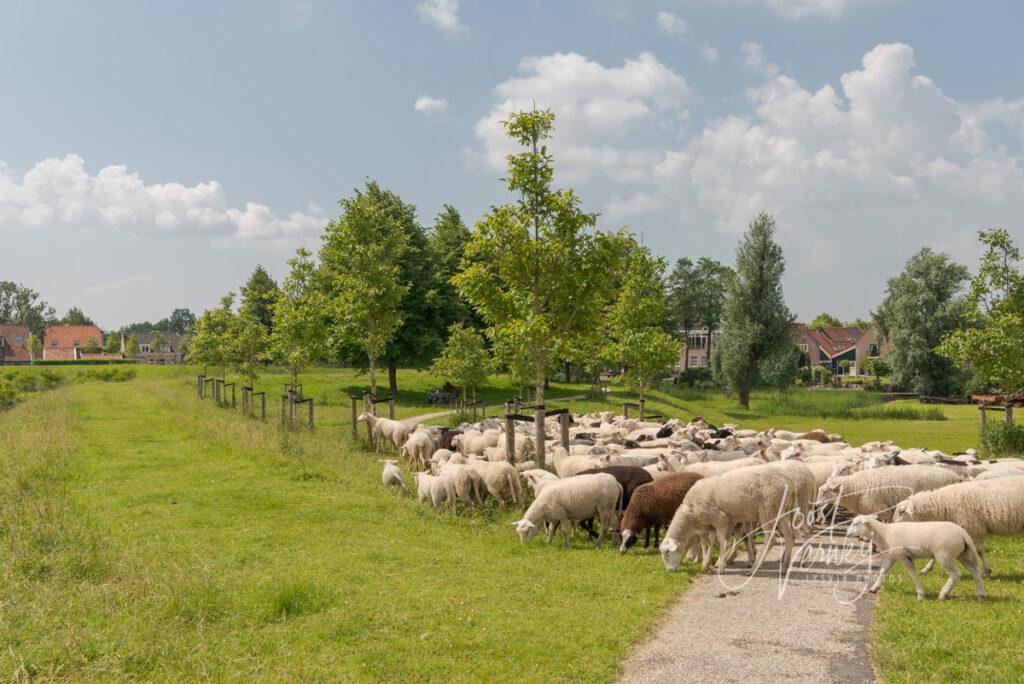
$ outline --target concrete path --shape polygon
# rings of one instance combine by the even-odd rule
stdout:
[[[852,542],[844,549],[842,536],[846,531],[837,529],[831,540],[827,531],[811,541],[804,562],[793,566],[788,578],[779,576],[780,547],[776,547],[756,576],[750,577],[745,550],[722,576],[713,573],[699,577],[670,609],[653,635],[633,649],[624,665],[623,682],[815,682],[872,683],[876,678],[867,650],[873,595],[865,592],[868,585],[867,556]]]
[[[413,428],[416,424],[457,413],[458,409],[449,409],[447,410],[406,418],[399,421]],[[546,400],[553,403],[586,399],[586,395],[581,394],[572,396],[551,398]],[[504,410],[504,405],[485,406],[486,410],[494,412],[499,409]]]

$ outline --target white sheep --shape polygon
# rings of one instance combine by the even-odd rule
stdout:
[[[471,454],[482,454],[485,448],[490,447],[497,446],[500,432],[496,429],[490,429],[480,433],[468,432],[455,436],[452,440],[452,446],[457,449],[462,455],[467,456]]]
[[[963,482],[931,491],[917,493],[896,505],[895,521],[945,521],[957,523],[970,535],[977,549],[983,564],[986,578],[992,574],[985,551],[985,542],[988,534],[1016,536],[1024,534],[1024,479],[1015,477],[990,480]]]
[[[427,469],[433,452],[433,441],[430,434],[424,430],[417,429],[409,435],[404,444],[400,447],[399,452],[400,456],[407,459],[415,468],[424,470]]]
[[[616,529],[618,522],[617,510],[621,507],[623,492],[622,485],[611,475],[602,473],[570,477],[544,486],[521,520],[512,523],[521,541],[525,542],[536,534],[541,524],[560,522],[565,547],[570,547],[569,529],[576,522],[595,517],[601,522],[601,528],[595,546],[600,546],[607,531]],[[550,524],[546,541],[550,542],[556,526]]]
[[[560,481],[557,475],[546,470],[537,468],[523,470],[520,474],[533,491],[535,496],[546,486],[554,482]]]
[[[956,565],[957,559],[969,571],[974,580],[977,597],[980,601],[986,597],[979,566],[979,556],[973,540],[964,529],[952,522],[906,522],[888,523],[880,522],[876,515],[858,515],[850,524],[848,535],[857,536],[872,543],[882,561],[877,580],[868,590],[873,593],[878,591],[892,565],[898,560],[903,564],[915,585],[918,599],[923,601],[925,594],[914,565],[914,558],[928,558],[938,562],[947,571],[948,579],[939,594],[938,599],[945,600],[961,574]]]
[[[481,491],[483,487],[482,479],[473,466],[466,464],[445,463],[438,468],[438,475],[448,477],[453,483],[457,497],[470,505],[482,505],[482,496]]]
[[[469,465],[475,468],[488,492],[498,500],[502,508],[506,501],[506,497],[510,497],[513,503],[518,504],[523,501],[523,495],[518,475],[513,465],[505,461],[493,462],[482,459],[476,456],[469,456]]]
[[[836,504],[855,514],[877,514],[886,521],[891,520],[893,510],[900,501],[917,492],[932,490],[961,481],[958,475],[933,465],[911,465],[907,466],[888,466],[856,472],[850,475],[832,478],[819,488],[817,498],[820,505]]]
[[[595,460],[587,456],[570,456],[566,450],[562,447],[556,447],[552,452],[552,458],[555,470],[560,478],[566,478],[571,477],[582,471],[595,467]]]
[[[358,416],[357,421],[366,422],[370,425],[376,452],[380,452],[382,440],[386,438],[391,440],[396,450],[400,449],[408,438],[410,433],[409,427],[402,422],[385,418],[379,418],[366,411]]]
[[[401,471],[397,466],[395,460],[385,460],[381,478],[383,483],[386,488],[396,485],[401,492],[407,491],[405,486]]]
[[[455,489],[452,480],[448,477],[431,475],[424,472],[418,472],[414,475],[417,486],[417,498],[420,503],[429,498],[435,509],[440,508],[444,503],[448,503],[451,511],[455,512]]]

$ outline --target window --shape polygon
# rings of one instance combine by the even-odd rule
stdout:
[[[146,344],[142,344],[144,345],[140,345],[140,351],[143,353],[150,353],[151,349],[150,345]]]
[[[79,346],[80,344],[80,340],[76,339],[74,339],[73,342],[73,346]]]
[[[870,343],[869,347],[868,357],[874,358],[879,356],[879,346],[875,343]]]
[[[0,336],[0,348],[4,347],[5,345],[5,341],[4,337]]]
[[[800,350],[805,353],[808,352],[808,345],[805,343],[803,343],[799,345]]]
[[[690,366],[692,367],[696,367],[699,365],[698,360],[698,356],[696,355],[691,355],[690,360]]]
[[[704,333],[689,333],[689,345],[691,349],[704,349],[706,345],[706,337]]]
[[[19,335],[15,335],[13,339],[15,343],[23,343],[24,341],[24,337]]]
[[[56,339],[53,339],[51,342],[51,346],[53,347],[57,347],[58,345],[58,343]]]

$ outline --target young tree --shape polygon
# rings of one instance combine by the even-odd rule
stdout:
[[[979,232],[979,240],[985,248],[977,273],[972,282],[966,299],[965,320],[975,325],[948,332],[936,350],[963,369],[971,369],[986,382],[1006,394],[1015,394],[1024,390],[1024,276],[1019,269],[1021,254],[1005,228]]]
[[[137,359],[141,354],[141,347],[135,335],[133,333],[129,338],[126,344],[126,349],[125,354],[128,358]]]
[[[317,268],[310,251],[300,248],[289,262],[290,272],[282,282],[279,294],[274,306],[273,330],[270,336],[270,356],[289,369],[292,387],[296,386],[299,372],[322,358],[326,350],[327,330],[325,319],[327,301],[317,279]]]
[[[843,323],[836,317],[828,313],[824,312],[818,314],[807,326],[811,329],[824,328],[843,327]]]
[[[862,330],[867,330],[873,326],[873,321],[859,317],[845,323],[845,327],[856,328]]]
[[[247,379],[248,387],[253,387],[267,357],[269,340],[266,326],[252,311],[242,311],[237,315],[233,317],[228,333],[228,355],[233,369]]]
[[[365,191],[356,190],[353,198],[340,200],[343,215],[326,226],[320,253],[324,284],[328,291],[334,319],[333,330],[334,345],[347,344],[360,348],[368,359],[371,390],[376,395],[377,387],[376,372],[378,361],[402,323],[401,303],[409,287],[400,280],[402,260],[406,257],[408,237],[400,222],[384,208],[385,192],[374,181],[368,181]]]
[[[485,382],[492,369],[492,358],[484,343],[483,337],[473,329],[465,327],[462,323],[455,323],[448,329],[448,339],[446,345],[430,367],[432,373],[451,382],[462,389],[462,401],[466,400],[467,388],[471,388],[473,399],[476,399],[476,385]]]
[[[100,353],[101,349],[98,342],[95,338],[90,337],[86,339],[82,346],[83,353],[96,354]]]
[[[109,332],[105,335],[103,350],[105,354],[117,354],[120,352],[121,344],[121,337],[119,333]]]
[[[515,203],[493,207],[478,223],[466,251],[466,267],[453,281],[485,322],[487,335],[506,363],[528,358],[532,363],[537,403],[544,402],[545,375],[550,364],[571,356],[583,332],[595,329],[600,310],[593,295],[602,285],[602,243],[591,231],[597,215],[582,211],[579,198],[571,191],[552,190],[553,162],[545,143],[553,131],[554,114],[549,110],[514,113],[504,125],[510,138],[526,150],[508,157],[507,187],[518,199]],[[544,428],[542,418],[537,418],[536,433],[538,462],[544,464]]]
[[[712,259],[701,257],[695,265],[689,258],[678,259],[666,282],[668,293],[668,315],[673,331],[684,346],[684,368],[689,366],[689,331],[701,325],[709,330],[708,342],[710,355],[711,333],[717,331],[721,321],[727,283],[732,275],[731,269]]]
[[[166,321],[166,325],[160,325],[156,327],[182,335],[186,334],[192,330],[196,322],[196,315],[186,308],[175,308]]]
[[[154,330],[151,338],[150,347],[153,352],[163,352],[170,348],[168,342],[161,332]]]
[[[279,289],[276,283],[266,270],[261,265],[257,265],[247,281],[240,289],[240,299],[239,314],[243,313],[259,321],[264,327],[268,334],[272,332],[273,318],[273,305],[277,298]]]
[[[762,378],[762,366],[775,368],[780,365],[774,357],[781,355],[791,355],[793,345],[790,336],[793,318],[784,300],[781,280],[785,269],[785,261],[782,249],[774,240],[775,220],[766,213],[761,213],[751,223],[737,251],[736,277],[730,280],[725,302],[721,336],[716,353],[720,358],[716,365],[720,370],[721,382],[738,393],[740,405],[748,409],[750,393],[756,382]]]
[[[458,274],[465,252],[466,246],[472,237],[470,231],[455,208],[446,204],[435,219],[434,224],[428,236],[428,244],[436,275],[437,298],[439,303],[439,309],[447,313],[450,320],[479,328],[482,324],[451,281]]]
[[[43,344],[40,336],[33,332],[34,333],[30,333],[29,343],[29,347],[31,359],[33,361],[42,356]]]
[[[40,300],[37,292],[23,285],[10,281],[0,281],[0,322],[26,326],[37,337],[41,336],[46,326],[56,322],[56,311],[44,301]]]
[[[219,367],[222,371],[222,378],[226,378],[226,371],[230,361],[228,354],[228,336],[234,317],[232,310],[234,303],[234,293],[229,292],[221,300],[219,305],[203,312],[196,324],[189,348],[188,363],[204,367],[204,375],[209,367]],[[134,335],[127,342],[126,353],[130,358],[133,341],[137,349],[138,343]]]
[[[65,316],[60,320],[60,324],[65,325],[87,326],[95,324],[93,320],[84,314],[84,312],[78,307],[71,307]]]
[[[889,279],[884,300],[874,315],[882,336],[891,343],[887,358],[894,383],[925,395],[946,395],[957,389],[959,379],[950,361],[934,351],[945,336],[959,327],[965,307],[960,293],[969,273],[964,266],[954,263],[949,255],[936,253],[926,246],[912,257],[900,275]]]
[[[678,359],[679,349],[675,340],[659,326],[666,317],[666,300],[662,282],[666,264],[663,258],[653,258],[646,247],[637,246],[631,253],[625,282],[616,301],[610,308],[607,318],[607,332],[609,339],[604,356],[622,370],[618,380],[638,392],[639,400],[643,402],[645,389],[653,375],[668,368]]]

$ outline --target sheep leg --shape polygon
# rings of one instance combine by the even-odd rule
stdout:
[[[563,537],[564,544],[567,549],[571,547],[569,532],[570,522],[567,518],[560,521],[560,525]]]
[[[913,560],[906,556],[901,556],[900,560],[906,569],[912,580],[916,588],[918,600],[923,600],[925,597],[925,592],[918,576]]]
[[[868,589],[869,592],[874,593],[880,589],[887,573],[888,573],[895,561],[895,558],[887,557],[883,559],[876,582]]]
[[[948,580],[940,591],[938,598],[940,600],[945,600],[951,592],[955,584],[960,579],[961,574],[956,565],[956,560],[951,557],[944,557],[938,561],[946,571],[948,575]]]
[[[547,537],[546,542],[550,545],[555,532],[559,524],[555,523],[547,522],[545,525],[547,529]]]
[[[991,577],[992,573],[992,569],[988,561],[986,553],[983,544],[978,544],[976,541],[976,548],[984,568],[983,575],[986,579]]]
[[[729,531],[727,528],[719,527],[716,530],[716,534],[719,547],[719,555],[716,567],[719,573],[724,572],[728,554],[728,539]]]
[[[701,572],[707,572],[709,568],[713,546],[711,542],[710,537],[707,533],[701,533],[700,537],[700,541],[702,557],[702,561]]]
[[[921,571],[921,574],[926,574],[932,570],[935,564],[935,558],[931,558],[924,567]]]
[[[651,529],[649,525],[645,530],[645,537],[643,545],[645,549],[649,547],[651,535]]]
[[[974,581],[977,598],[982,601],[985,597],[985,592],[982,580],[981,572],[974,558],[969,549],[965,549],[959,556],[959,560],[970,573]]]

